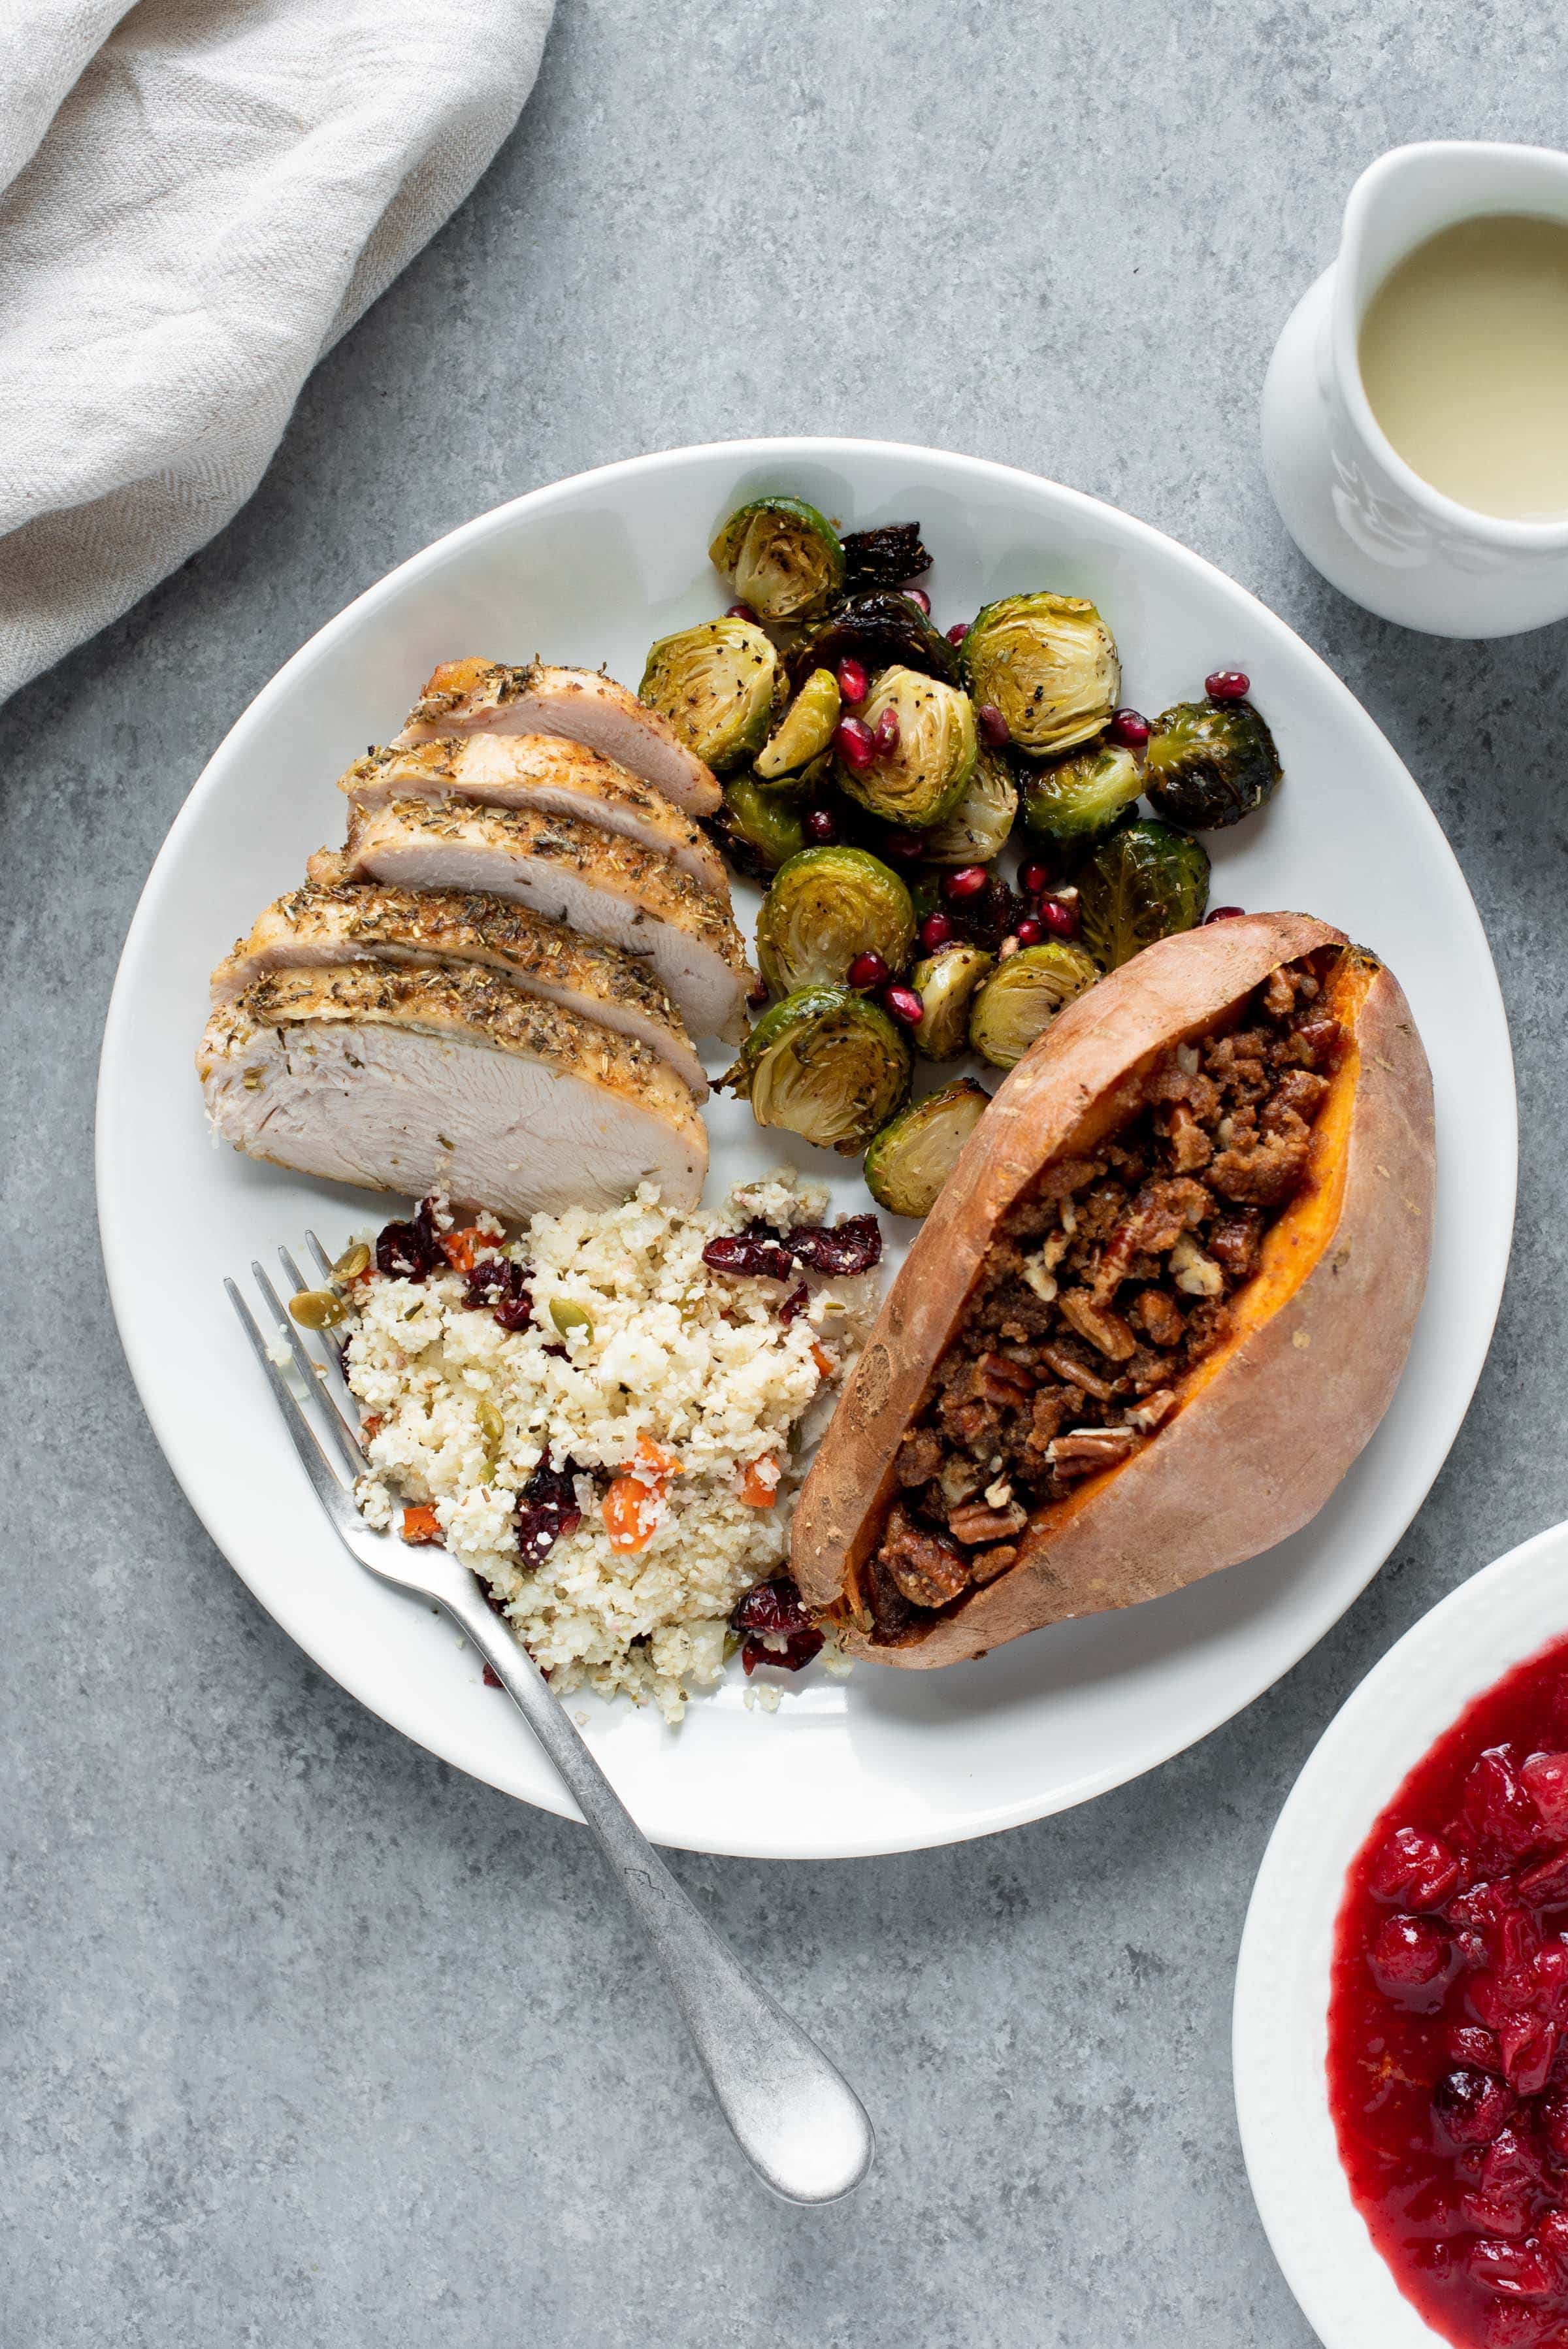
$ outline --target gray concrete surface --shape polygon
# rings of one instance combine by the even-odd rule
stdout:
[[[5,1564],[0,2338],[9,2349],[713,2344],[1026,2349],[1301,2349],[1311,2338],[1272,2262],[1247,2195],[1232,2114],[1227,2035],[1233,1961],[1253,1873],[1285,1789],[1334,1707],[1399,1631],[1493,1554],[1568,1513],[1562,1402],[1568,1266],[1563,1008],[1568,994],[1563,631],[1475,647],[1421,640],[1358,615],[1307,573],[1276,523],[1255,461],[1254,416],[1266,355],[1291,299],[1329,255],[1349,181],[1387,144],[1427,134],[1560,139],[1563,34],[1546,0],[1500,12],[1383,0],[1044,6],[804,0],[565,0],[521,129],[457,219],[315,377],[260,494],[218,543],[0,719],[5,1119],[0,1529]],[[1411,764],[1461,856],[1492,938],[1512,1019],[1524,1118],[1522,1204],[1512,1284],[1476,1405],[1427,1509],[1368,1595],[1297,1671],[1232,1725],[1150,1779],[1064,1818],[965,1848],[847,1866],[676,1861],[694,1897],[843,2059],[880,2124],[881,2167],[851,2206],[812,2217],[763,2201],[731,2153],[640,1949],[582,1835],[457,1776],[359,1711],[265,1619],[199,1531],[162,1463],[121,1365],[92,1238],[91,1086],[118,949],[146,869],[209,749],[299,641],[397,559],[495,500],[600,460],[692,440],[812,429],[927,440],[1037,468],[1111,499],[1186,540],[1263,594],[1346,677]]]

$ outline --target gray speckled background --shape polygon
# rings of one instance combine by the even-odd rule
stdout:
[[[1248,2199],[1233,2120],[1227,2046],[1232,1966],[1253,1869],[1287,1786],[1334,1707],[1400,1630],[1496,1552],[1568,1513],[1562,1402],[1565,1296],[1563,630],[1473,647],[1414,637],[1353,611],[1306,570],[1277,525],[1255,459],[1255,411],[1268,350],[1292,300],[1330,255],[1349,181],[1387,145],[1428,135],[1561,140],[1563,35],[1546,0],[1494,11],[1381,0],[1042,6],[917,0],[565,0],[521,130],[455,221],[314,378],[262,492],[223,536],[111,631],[18,698],[4,716],[4,1389],[5,1721],[0,2334],[11,2349],[545,2344],[995,2344],[995,2349],[1299,2349],[1311,2339],[1274,2267]],[[207,753],[284,657],[389,564],[496,500],[598,461],[688,440],[813,429],[934,441],[1036,468],[1113,500],[1185,540],[1262,594],[1347,678],[1411,764],[1461,857],[1497,952],[1519,1056],[1524,1157],[1515,1273],[1478,1401],[1428,1507],[1370,1593],[1299,1670],[1234,1723],[1153,1777],[1066,1817],[966,1847],[856,1865],[763,1866],[676,1857],[679,1878],[860,2083],[882,2132],[879,2170],[851,2206],[807,2216],[754,2192],[701,2089],[646,1959],[582,1834],[456,1775],[361,1712],[264,1619],[198,1529],[159,1456],[120,1361],[92,1239],[91,1100],[99,1029],[121,939],[149,863]]]

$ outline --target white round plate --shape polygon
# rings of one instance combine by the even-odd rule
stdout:
[[[1239,1955],[1233,2016],[1233,2066],[1240,2131],[1253,2196],[1275,2256],[1302,2309],[1328,2349],[1447,2349],[1447,2344],[1401,2293],[1353,2203],[1338,2157],[1326,2086],[1327,2020],[1334,1930],[1347,1871],[1376,1821],[1409,1773],[1467,1706],[1507,1672],[1568,1632],[1568,1525],[1559,1525],[1519,1546],[1450,1594],[1399,1640],[1348,1699],[1309,1757],[1281,1814],[1257,1877]]]
[[[671,1732],[650,1712],[577,1699],[596,1753],[653,1837],[733,1855],[823,1857],[914,1848],[993,1831],[1073,1805],[1158,1764],[1226,1719],[1296,1661],[1363,1588],[1418,1508],[1466,1411],[1490,1339],[1508,1256],[1515,1180],[1515,1104],[1504,1013],[1479,917],[1435,819],[1393,750],[1346,690],[1280,621],[1208,564],[1126,514],[1031,475],[955,455],[873,442],[800,440],[732,443],[638,458],[536,492],[473,522],[404,564],[323,629],[270,682],[216,752],[169,834],[130,928],[108,1017],[98,1095],[98,1204],[110,1288],[129,1362],[160,1442],[202,1522],[259,1599],[325,1670],[385,1719],[457,1765],[551,1810],[571,1809],[520,1720],[430,1609],[371,1583],[336,1546],[298,1471],[224,1299],[220,1280],[314,1225],[328,1241],[366,1218],[367,1202],[211,1147],[191,1066],[211,966],[343,822],[334,779],[366,742],[389,737],[436,661],[467,653],[597,665],[634,684],[651,638],[722,609],[726,595],[705,554],[715,523],[748,493],[788,488],[856,526],[916,516],[937,559],[928,585],[944,625],[1006,591],[1047,585],[1095,598],[1120,644],[1129,698],[1150,710],[1193,693],[1215,665],[1243,667],[1277,738],[1288,781],[1264,814],[1214,839],[1214,903],[1312,909],[1384,955],[1406,986],[1435,1069],[1441,1186],[1433,1275],[1410,1365],[1384,1427],[1315,1524],[1264,1557],[1158,1604],[1042,1632],[975,1664],[926,1674],[859,1665],[847,1683],[810,1671],[772,1716],[745,1708],[738,1672]],[[714,1102],[709,1196],[789,1155],[733,1101]],[[858,1168],[801,1146],[798,1161],[833,1177],[838,1207],[864,1209]],[[147,1246],[173,1221],[180,1247]]]

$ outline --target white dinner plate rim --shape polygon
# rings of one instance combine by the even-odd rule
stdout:
[[[1517,1108],[1504,1005],[1484,930],[1452,849],[1415,781],[1376,723],[1318,654],[1247,589],[1200,554],[1119,507],[1027,470],[926,445],[838,436],[775,436],[685,445],[614,460],[522,493],[454,528],[376,581],[312,635],[264,685],[219,743],[180,810],[145,882],[124,944],[106,1020],[98,1088],[97,1192],[109,1296],[129,1368],[157,1439],[173,1468],[181,1446],[175,1414],[164,1406],[151,1352],[128,1308],[119,1267],[134,1235],[121,1232],[106,1137],[111,1071],[134,1014],[135,964],[186,837],[222,784],[226,767],[303,675],[380,604],[521,515],[643,474],[722,457],[735,463],[854,463],[857,458],[939,461],[987,482],[1047,492],[1088,516],[1109,516],[1114,532],[1157,549],[1246,605],[1253,624],[1296,664],[1305,663],[1382,743],[1406,821],[1427,833],[1429,846],[1453,869],[1506,1061],[1506,1208],[1478,1248],[1471,1285],[1491,1297],[1491,1308],[1450,1402],[1408,1525],[1444,1462],[1473,1395],[1500,1306],[1511,1236],[1517,1185]],[[1301,1660],[1355,1598],[1352,1592],[1302,1640],[1283,1644],[1259,1670],[1242,1672],[1195,1727],[1130,1743],[1115,1761],[1041,1794],[1027,1794],[953,1819],[821,1842],[759,1837],[754,1844],[657,1828],[659,1841],[722,1855],[786,1858],[861,1857],[958,1842],[1021,1826],[1080,1804],[1154,1769],[1236,1715]],[[374,1672],[360,1673],[356,1659],[318,1657],[296,1610],[230,1559],[253,1593],[295,1641],[373,1713],[430,1751],[439,1753],[402,1709],[377,1693]],[[176,1477],[215,1545],[228,1557],[212,1513],[177,1466]],[[578,1816],[563,1790],[554,1785],[528,1798],[566,1818]]]

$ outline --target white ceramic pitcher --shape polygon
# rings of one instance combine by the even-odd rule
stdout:
[[[1348,197],[1338,258],[1302,299],[1283,332],[1269,367],[1263,401],[1263,458],[1271,490],[1287,528],[1307,559],[1349,598],[1386,618],[1435,635],[1470,638],[1508,635],[1568,617],[1568,521],[1528,522],[1491,517],[1462,506],[1428,484],[1396,453],[1373,417],[1357,362],[1360,330],[1368,303],[1389,273],[1415,246],[1462,220],[1510,212],[1568,221],[1568,155],[1551,150],[1491,142],[1426,142],[1392,150],[1363,173]]]

